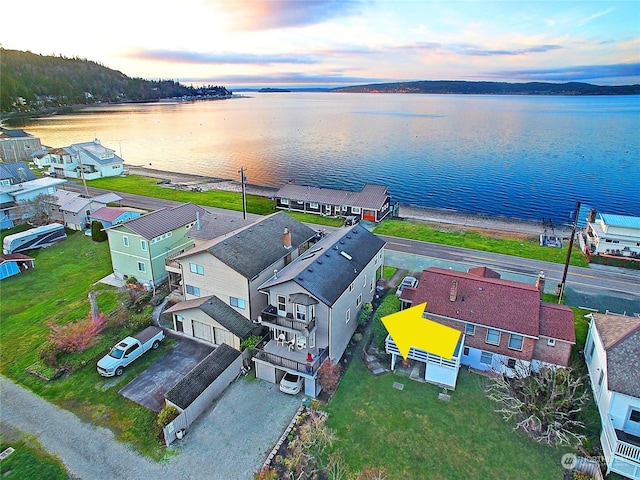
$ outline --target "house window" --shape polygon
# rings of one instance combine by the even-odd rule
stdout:
[[[277,299],[277,306],[278,312],[284,315],[286,311],[286,297],[278,294]]]
[[[464,347],[463,352],[463,356],[468,356],[470,351],[469,348],[470,347]]]
[[[475,335],[475,325],[468,323],[466,323],[465,326],[465,334],[468,335],[472,336]]]
[[[603,382],[604,376],[604,370],[601,370],[600,373],[598,381],[598,385],[600,388]]]
[[[500,331],[495,329],[489,329],[487,330],[486,339],[486,343],[497,345],[501,344],[500,343]]]
[[[309,335],[309,348],[314,348],[315,346],[315,328]]]
[[[366,287],[367,283],[366,273],[364,276],[363,283],[363,287]]]
[[[636,410],[632,409],[630,413],[629,420],[638,423],[640,423],[640,410]]]
[[[375,283],[373,277],[371,280],[370,292],[373,292],[375,287]]]
[[[123,243],[125,247],[129,247],[129,238],[126,236],[124,236],[123,239]]]
[[[352,207],[352,209],[351,210],[353,214],[357,214],[361,213],[361,207]]]
[[[510,357],[507,361],[507,367],[513,369],[515,368],[516,364],[516,360],[511,358]]]
[[[137,264],[138,271],[143,272],[147,271],[146,270],[146,267],[144,262],[142,262],[138,261]]]
[[[296,319],[297,319],[301,321],[306,321],[306,309],[304,305],[296,304],[295,307],[296,315]]]
[[[344,205],[341,207],[342,211],[343,212],[347,212],[347,208],[349,208],[345,205]]]
[[[350,293],[353,292],[354,288],[354,283],[351,283],[349,287],[349,291]]]
[[[196,264],[192,263],[189,263],[190,272],[195,273],[200,275],[204,275],[204,267],[201,265]]]
[[[350,320],[350,309],[347,309],[346,314],[346,322],[344,323],[348,323]]]
[[[588,358],[592,358],[594,353],[595,347],[595,342],[592,338],[591,343],[588,356],[590,357]]]
[[[547,345],[553,347],[555,346],[556,340],[552,338],[549,338],[547,341]]]
[[[518,350],[522,350],[523,342],[523,338],[521,335],[511,334],[510,335],[508,346],[509,349]]]
[[[319,206],[317,202],[310,202],[309,207],[309,208],[314,209],[318,209]]]
[[[356,300],[356,306],[357,308],[360,307],[360,306],[362,302],[362,294],[358,295],[358,296]]]
[[[200,291],[199,287],[192,286],[190,285],[186,285],[186,290],[187,294],[188,294],[196,296],[200,296]]]
[[[176,331],[180,332],[184,332],[183,323],[183,318],[181,315],[177,315],[175,316],[176,326]]]
[[[245,300],[234,297],[230,297],[230,304],[232,307],[236,307],[241,309],[245,309]]]
[[[489,352],[484,352],[484,350],[481,354],[480,362],[487,365],[492,365],[493,363],[493,354]]]
[[[283,198],[281,200],[281,204],[284,205],[289,205],[289,199]]]
[[[141,240],[140,242],[141,250],[146,251],[147,249],[147,242],[145,240]]]

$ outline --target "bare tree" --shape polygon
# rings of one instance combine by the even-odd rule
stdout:
[[[55,196],[48,194],[39,194],[31,199],[20,201],[16,210],[16,212],[20,220],[26,221],[30,224],[36,226],[46,225],[50,221],[51,215],[51,208],[55,201]]]
[[[586,426],[576,418],[589,399],[584,377],[576,374],[570,369],[541,367],[537,372],[532,370],[530,366],[521,362],[516,365],[514,377],[504,375],[493,378],[486,388],[487,397],[498,403],[497,411],[508,421],[513,419],[517,422],[515,429],[520,428],[537,441],[557,445],[575,445],[586,438],[581,432]]]

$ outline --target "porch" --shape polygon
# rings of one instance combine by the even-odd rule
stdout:
[[[611,419],[603,422],[603,427],[601,437],[601,441],[605,458],[607,463],[608,471],[618,473],[634,480],[640,480],[640,437],[625,432],[614,427]]]
[[[261,323],[271,329],[269,330],[283,330],[295,335],[300,335],[306,337],[315,329],[316,323],[315,317],[312,317],[308,320],[302,320],[293,318],[293,314],[288,313],[284,316],[280,315],[277,310],[273,305],[269,305],[261,312]]]
[[[293,372],[299,372],[303,374],[314,376],[322,364],[328,357],[328,348],[309,347],[302,349],[291,348],[290,343],[283,343],[277,339],[273,338],[266,343],[262,349],[256,349],[253,358]]]

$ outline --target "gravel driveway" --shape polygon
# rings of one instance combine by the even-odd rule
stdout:
[[[61,459],[72,476],[85,480],[116,478],[123,480],[152,479],[181,479],[250,480],[260,467],[291,419],[303,399],[301,395],[291,396],[280,393],[277,386],[266,382],[243,378],[229,387],[218,401],[193,424],[185,438],[173,444],[172,449],[176,451],[166,462],[156,463],[115,440],[111,430],[84,423],[73,414],[58,408],[0,375],[0,421],[37,437],[44,448]]]

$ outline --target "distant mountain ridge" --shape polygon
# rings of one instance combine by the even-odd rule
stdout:
[[[157,101],[162,98],[217,98],[231,96],[232,92],[221,86],[189,87],[171,80],[151,81],[139,78],[131,78],[118,71],[112,70],[97,63],[86,59],[46,56],[14,50],[7,50],[0,48],[0,70],[2,74],[0,85],[0,112],[5,113],[33,113],[57,110],[66,106],[114,102],[140,102]]]
[[[506,95],[635,95],[640,94],[640,84],[621,86],[602,86],[579,82],[557,83],[538,82],[518,83],[478,81],[415,81],[411,82],[401,82],[374,84],[335,88],[329,91],[334,92],[377,93],[442,94],[483,94]]]

